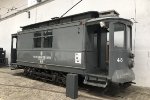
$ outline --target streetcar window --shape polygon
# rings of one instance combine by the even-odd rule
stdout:
[[[124,47],[124,37],[125,29],[125,25],[120,23],[115,23],[114,26],[114,47]]]
[[[40,37],[41,36],[41,32],[36,32],[34,35],[34,37]]]
[[[96,51],[97,47],[97,33],[95,33],[94,35],[93,33],[94,42],[93,40],[94,44],[94,48]]]
[[[108,44],[110,40],[109,35],[111,33],[107,32],[107,42]]]
[[[17,47],[17,39],[15,38],[13,38],[13,49],[16,49]]]
[[[42,48],[40,47],[48,48],[52,48],[53,37],[52,32],[51,30],[47,30],[45,31],[41,31],[34,33],[34,48]]]
[[[42,39],[41,34],[40,32],[36,32],[35,34],[34,32],[34,47],[36,48],[40,48],[41,47],[41,43]]]
[[[131,27],[129,26],[127,26],[127,49],[130,49],[131,47]]]
[[[53,31],[49,30],[44,32],[44,38],[43,36],[44,40],[44,43],[43,44],[44,48],[52,48],[53,37],[52,32]]]

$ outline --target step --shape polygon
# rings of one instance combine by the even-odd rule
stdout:
[[[94,75],[89,74],[85,76],[84,83],[85,84],[94,86],[101,87],[105,88],[107,85],[107,77],[103,77],[96,75],[92,74]]]
[[[87,75],[89,76],[102,78],[105,79],[109,78],[107,77],[109,76],[98,74],[88,73]]]
[[[91,82],[85,82],[84,80],[84,84],[85,84],[93,86],[105,88],[107,85],[107,81],[106,84],[95,83]]]

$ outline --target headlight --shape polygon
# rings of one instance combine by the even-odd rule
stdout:
[[[136,56],[132,53],[130,53],[129,56],[130,58],[134,58]]]

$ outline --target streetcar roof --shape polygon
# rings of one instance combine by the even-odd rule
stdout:
[[[87,26],[89,23],[91,26],[91,23],[95,24],[100,22],[103,21],[113,21],[126,22],[132,24],[133,24],[131,20],[123,18],[117,17],[105,17],[101,18],[94,18],[86,21]]]

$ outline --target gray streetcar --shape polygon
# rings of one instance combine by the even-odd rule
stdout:
[[[134,55],[132,52],[132,21],[119,17],[119,15],[116,11],[112,10],[111,11],[99,12],[95,11],[91,11],[65,17],[58,18],[54,18],[51,20],[30,25],[22,27],[22,31],[16,34],[12,34],[11,59],[11,64],[13,69],[17,69],[19,68],[24,69],[25,73],[37,75],[43,75],[53,81],[61,82],[65,84],[66,80],[66,75],[69,73],[73,73],[77,74],[83,78],[83,83],[89,85],[100,87],[105,87],[111,83],[121,84],[123,85],[132,83],[135,78],[134,73],[132,69],[134,65]]]

